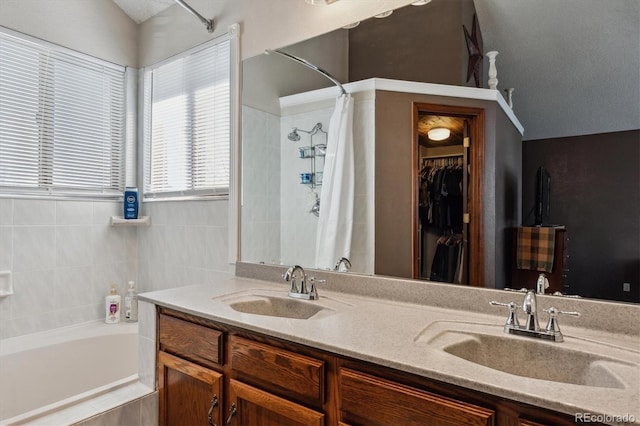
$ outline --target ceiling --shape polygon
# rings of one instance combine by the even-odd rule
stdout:
[[[175,0],[112,0],[133,20],[139,24],[162,11],[175,4]]]
[[[514,112],[525,128],[524,140],[529,140],[613,132],[640,128],[640,21],[640,0],[473,0],[480,26],[485,52],[495,50],[499,52],[496,60],[498,89],[514,88],[513,96]],[[175,0],[112,0],[135,21],[139,23],[175,4]]]
[[[525,128],[524,139],[528,140],[603,133],[640,128],[640,0],[474,0],[483,39],[485,52],[495,50],[499,52],[496,59],[498,90],[513,87],[514,112]]]

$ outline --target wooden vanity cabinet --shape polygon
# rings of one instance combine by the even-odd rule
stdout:
[[[158,317],[158,334],[157,379],[159,394],[159,424],[163,426],[220,425],[222,421],[223,392],[224,386],[222,372],[215,370],[222,368],[223,333],[203,325],[161,313]]]
[[[343,367],[340,371],[340,400],[341,420],[353,425],[381,426],[392,425],[412,425],[419,426],[427,424],[436,424],[444,426],[466,425],[471,426],[488,426],[494,424],[495,414],[493,410],[441,396],[395,382]]]
[[[275,426],[325,426],[325,415],[316,411],[240,382],[232,379],[229,385],[229,397],[231,405],[231,425],[243,426],[248,425]]]
[[[325,416],[322,412],[326,397],[325,386],[326,377],[325,370],[325,361],[286,349],[248,339],[235,335],[229,335],[229,365],[232,377],[229,384],[229,400],[234,410],[233,425],[250,425],[259,424],[265,426],[325,425]]]
[[[572,416],[467,389],[381,366],[345,357],[163,308],[158,308],[158,334],[157,379],[160,401],[160,426],[178,425],[289,426],[359,426],[392,425],[509,426],[574,425]]]
[[[209,424],[220,425],[222,421],[221,409],[223,401],[223,375],[209,369],[190,362],[164,352],[158,352],[158,372],[159,406],[160,413],[159,420],[160,425],[175,426],[207,425]]]

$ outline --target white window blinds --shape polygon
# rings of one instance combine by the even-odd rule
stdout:
[[[230,126],[231,102],[230,85],[230,39],[225,38],[214,40],[188,52],[176,59],[170,59],[145,71],[144,132],[144,194],[146,199],[157,197],[161,198],[178,196],[227,195],[229,186]]]
[[[29,39],[3,29],[0,33],[0,191],[13,194],[112,195],[120,194],[124,185],[125,69],[54,45]]]

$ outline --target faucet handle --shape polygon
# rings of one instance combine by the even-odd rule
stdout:
[[[318,284],[322,284],[326,283],[326,280],[322,279],[317,279],[313,276],[312,275],[309,279],[310,285],[309,296],[311,300],[315,300],[319,298],[315,284],[318,283]]]
[[[542,311],[549,313],[549,320],[545,330],[549,333],[553,333],[556,337],[555,341],[560,343],[563,339],[562,334],[558,325],[557,316],[560,314],[569,315],[577,317],[581,316],[580,312],[570,311],[561,311],[554,307],[550,307],[549,309],[545,309]]]
[[[549,309],[543,309],[543,311],[548,313],[555,318],[559,314],[568,315],[578,317],[580,317],[582,314],[578,312],[574,311],[561,311],[554,307],[550,307]]]
[[[519,323],[518,318],[516,312],[520,307],[514,302],[504,303],[495,301],[491,301],[490,304],[494,306],[506,306],[509,310],[509,314],[504,326],[506,330],[513,327],[518,327]]]

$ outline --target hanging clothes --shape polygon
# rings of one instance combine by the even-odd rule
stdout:
[[[448,237],[444,236],[438,240],[435,254],[432,263],[430,280],[435,281],[453,283],[460,267],[460,263],[461,258],[460,253],[462,246],[462,238],[460,234],[453,234]]]
[[[462,228],[463,201],[462,194],[463,169],[458,159],[454,157],[455,163],[427,163],[420,172],[419,216],[422,225],[436,227],[443,231],[451,228],[456,232],[461,232]]]
[[[464,261],[462,232],[463,226],[463,172],[461,156],[428,160],[419,173],[420,182],[418,212],[423,236],[437,233],[441,235],[437,240],[435,247],[423,246],[421,276],[434,281],[445,282],[461,282],[462,261]],[[431,260],[431,269],[426,267]],[[430,239],[422,237],[422,242]]]

